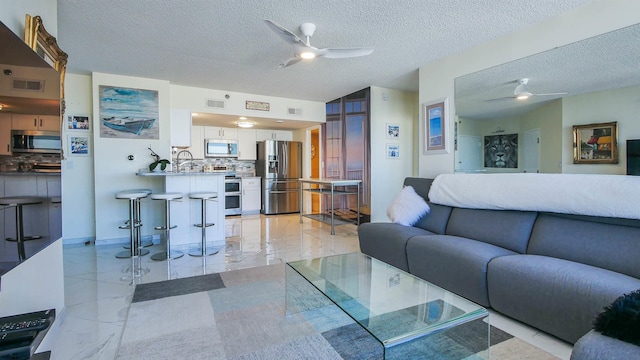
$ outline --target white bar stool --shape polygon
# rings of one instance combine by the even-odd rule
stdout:
[[[16,207],[16,219],[15,223],[16,231],[16,238],[6,238],[7,241],[15,241],[17,244],[19,261],[24,261],[26,258],[26,254],[24,245],[24,241],[42,239],[40,235],[26,236],[24,235],[23,216],[23,206],[28,205],[43,204],[43,198],[28,196],[18,196],[16,197],[8,197],[0,198],[0,206]]]
[[[201,227],[202,231],[201,243],[199,248],[195,250],[189,252],[189,256],[194,256],[201,257],[218,253],[219,249],[216,250],[212,247],[207,247],[206,242],[206,228],[215,225],[214,223],[206,223],[206,201],[209,200],[213,201],[217,200],[218,195],[217,192],[197,192],[189,194],[189,199],[196,199],[201,201],[201,223],[193,225],[197,227]]]
[[[139,228],[136,228],[136,235],[138,238],[142,247],[149,247],[153,245],[152,240],[142,240],[141,237]],[[135,203],[136,208],[135,210],[137,222],[141,222],[141,201],[137,200]],[[134,193],[143,192],[149,195],[153,192],[149,189],[134,189],[130,190],[125,190],[120,193],[128,193],[126,192]],[[129,225],[129,220],[125,221],[125,225]],[[125,245],[124,248],[129,249],[129,245]]]
[[[130,249],[122,251],[116,254],[116,258],[128,258],[142,256],[148,254],[149,250],[141,248],[140,239],[140,227],[142,226],[137,211],[139,211],[138,202],[139,204],[140,199],[147,197],[148,193],[145,191],[124,191],[116,194],[115,199],[124,199],[129,201],[129,218],[128,223],[119,227],[121,229],[129,229],[130,233]]]
[[[166,251],[157,253],[151,256],[151,260],[161,261],[169,259],[176,259],[182,257],[184,253],[177,251],[171,251],[171,229],[177,228],[175,225],[171,227],[170,212],[170,204],[172,200],[182,199],[183,195],[181,193],[173,192],[168,193],[156,193],[151,195],[150,198],[154,200],[163,200],[165,209],[165,220],[164,225],[155,227],[156,230],[165,230],[166,246]]]

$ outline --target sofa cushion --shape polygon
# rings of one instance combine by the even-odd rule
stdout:
[[[537,216],[537,212],[532,212],[501,210],[491,210],[473,209],[453,208],[446,229],[446,234],[477,240],[507,249],[519,253],[525,253],[532,228]]]
[[[640,279],[599,268],[556,258],[533,255],[513,255],[494,258],[489,264],[487,274],[490,306],[501,313],[526,323],[569,342],[573,343],[590,330],[596,315],[607,305],[622,294],[640,288]]]
[[[453,208],[443,205],[435,204],[429,202],[430,209],[429,213],[422,217],[414,226],[428,231],[437,234],[445,234],[446,229],[449,218]]]
[[[600,332],[604,335],[611,337],[640,346],[640,290],[637,290],[619,297],[611,304],[606,307],[603,312],[598,315],[594,323],[594,329]]]
[[[489,306],[486,275],[488,262],[495,257],[515,254],[514,252],[483,242],[460,237],[444,235],[430,235],[428,236],[416,236],[409,239],[407,243],[407,257],[409,270],[412,274],[455,293],[479,304],[485,306]]]
[[[635,345],[618,340],[604,335],[594,330],[593,329],[577,341],[574,346],[571,355],[571,360],[598,360],[602,359],[611,360],[619,360],[640,359],[640,347]]]
[[[358,233],[360,248],[361,252],[394,266],[404,271],[408,271],[406,252],[406,244],[408,239],[415,236],[432,234],[432,233],[419,228],[390,223],[362,223],[358,228]]]
[[[423,198],[417,194],[412,186],[405,186],[395,197],[387,208],[387,214],[392,222],[407,226],[412,226],[422,217],[429,212],[429,206],[424,198]]]
[[[640,279],[640,266],[637,265],[640,258],[640,228],[575,220],[546,214],[540,214],[537,219],[532,232],[527,253],[554,257],[599,267],[635,277]]]

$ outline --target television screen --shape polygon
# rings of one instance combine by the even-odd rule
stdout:
[[[635,175],[640,176],[640,139],[634,139],[632,140],[627,140],[627,147],[626,151],[627,155],[627,175]]]

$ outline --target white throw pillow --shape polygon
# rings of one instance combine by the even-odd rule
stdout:
[[[405,186],[398,194],[391,203],[387,209],[387,214],[392,222],[407,226],[413,226],[419,219],[430,211],[429,205],[427,203],[421,196],[417,194],[412,186]]]

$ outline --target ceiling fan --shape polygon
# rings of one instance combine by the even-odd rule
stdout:
[[[279,36],[294,47],[295,51],[295,56],[286,60],[280,64],[280,67],[287,67],[295,64],[304,59],[312,59],[316,57],[322,57],[334,59],[341,58],[346,58],[364,56],[371,54],[375,48],[362,47],[358,48],[317,48],[310,45],[310,39],[313,35],[316,27],[313,23],[304,23],[300,25],[300,31],[305,38],[304,41],[298,36],[275,22],[270,20],[264,20],[269,27]]]
[[[534,96],[549,96],[564,95],[568,93],[566,92],[542,93],[533,93],[528,90],[527,86],[529,82],[529,78],[523,78],[516,80],[517,85],[513,92],[513,96],[504,97],[486,100],[488,101],[492,101],[508,99],[526,100],[527,99]]]

